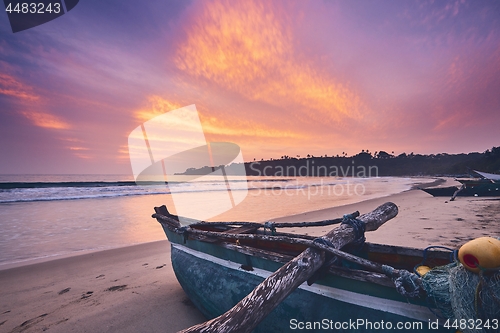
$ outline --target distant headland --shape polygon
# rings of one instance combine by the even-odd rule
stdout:
[[[468,176],[471,169],[481,170],[485,172],[496,173],[500,172],[500,147],[494,147],[481,153],[477,152],[454,154],[445,153],[425,155],[412,153],[408,154],[404,153],[397,155],[383,151],[373,153],[364,150],[352,156],[346,154],[333,156],[318,156],[308,155],[304,157],[292,157],[285,155],[278,159],[273,159],[248,162],[244,163],[247,176],[283,176],[287,177],[308,176],[359,177],[394,176]],[[235,163],[228,165],[212,166],[205,166],[201,168],[189,168],[182,175],[205,175],[224,167],[224,173],[228,175],[235,175],[241,163]]]

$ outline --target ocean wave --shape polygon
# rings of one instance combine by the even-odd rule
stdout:
[[[0,190],[22,189],[33,188],[65,188],[63,187],[71,188],[78,187],[82,188],[91,187],[96,187],[100,188],[105,187],[119,187],[128,186],[132,187],[139,186],[151,185],[155,186],[169,184],[177,185],[197,183],[203,184],[208,183],[215,183],[220,181],[208,180],[196,180],[194,181],[180,181],[158,182],[153,181],[149,182],[141,182],[138,184],[133,181],[117,181],[113,182],[97,181],[57,182],[0,182]],[[288,182],[294,179],[228,179],[223,182],[236,183],[240,183],[281,182]]]
[[[166,191],[150,191],[127,193],[122,192],[120,193],[110,193],[98,194],[78,195],[55,196],[47,197],[18,198],[6,199],[0,199],[0,204],[26,202],[49,201],[71,200],[90,199],[110,198],[121,197],[133,196],[150,195],[166,195],[174,193],[176,194],[187,193],[215,192],[220,192],[227,191],[227,188],[222,188],[220,189],[202,190],[188,189],[184,190]],[[248,188],[248,191],[259,190],[271,190],[276,188],[281,189],[281,187],[266,187],[262,188]],[[231,191],[243,191],[247,189],[231,189]]]
[[[54,182],[0,182],[0,204],[24,202],[70,200],[108,198],[147,195],[164,195],[180,193],[219,192],[228,190],[228,184],[222,180],[204,180],[194,181],[161,183],[137,184],[132,181],[115,181],[111,182],[99,181]],[[363,181],[359,179],[335,179],[335,181],[314,178],[300,179],[283,178],[265,179],[253,179],[228,179],[232,191],[236,191],[301,190],[314,187],[343,185],[347,183]]]

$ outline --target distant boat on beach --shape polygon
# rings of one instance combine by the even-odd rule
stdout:
[[[247,323],[238,328],[227,328],[227,332],[274,332],[305,328],[314,325],[315,329],[331,329],[347,331],[370,332],[381,323],[406,323],[414,325],[410,330],[422,332],[456,332],[436,316],[437,310],[423,288],[421,278],[430,267],[445,265],[453,261],[452,251],[439,249],[419,249],[360,242],[354,246],[353,239],[359,240],[359,227],[353,221],[365,221],[366,231],[375,230],[383,223],[397,214],[397,207],[391,203],[386,203],[370,213],[357,218],[357,212],[340,219],[315,222],[283,223],[217,222],[203,222],[192,220],[189,226],[181,226],[178,216],[170,214],[165,206],[156,207],[154,217],[162,226],[171,244],[171,258],[174,271],[179,282],[196,307],[208,318],[217,318],[182,332],[212,331],[201,329],[203,325],[219,325],[222,317],[226,326],[230,325],[233,312],[239,311],[235,326],[241,321]],[[298,287],[275,306],[269,316],[264,315],[257,319],[242,317],[240,304],[244,303],[255,312],[263,311],[278,293],[287,288],[281,284],[292,283],[289,274],[307,280],[307,285],[299,281],[294,288]],[[278,232],[279,227],[301,227],[338,224],[347,224],[352,227],[340,226],[319,239],[311,236]],[[311,247],[327,251],[320,269],[310,277],[305,277],[296,272],[318,259],[306,257]],[[259,294],[258,289],[267,283],[275,290],[267,294]],[[262,322],[248,331],[245,326],[263,318]],[[249,304],[262,296],[260,305]],[[350,326],[341,326],[352,320],[356,323]],[[415,266],[422,274],[413,273]],[[372,221],[380,224],[373,228]],[[393,214],[387,218],[383,214]],[[356,230],[356,235],[349,234]],[[342,248],[341,252],[334,247]]]
[[[457,196],[474,196],[479,197],[500,196],[500,175],[475,171],[474,172],[479,175],[479,177],[473,178],[459,178],[455,179],[463,185],[460,188],[456,186],[428,188],[422,188],[422,190],[434,196],[447,196],[453,198]]]

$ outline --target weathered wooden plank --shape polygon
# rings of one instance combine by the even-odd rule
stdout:
[[[246,226],[243,226],[231,229],[224,232],[231,234],[241,234],[253,232],[257,230],[260,226],[258,225],[250,225]]]
[[[384,286],[394,288],[394,282],[388,277],[384,274],[374,272],[370,272],[366,271],[341,267],[331,266],[328,270],[329,273],[338,276],[343,277],[354,280],[373,283]]]
[[[288,262],[294,258],[293,256],[283,254],[267,250],[264,250],[253,247],[239,245],[228,243],[221,243],[220,246],[235,251],[242,253],[251,257],[255,257],[270,260],[275,262],[284,263]]]
[[[394,287],[393,281],[384,274],[382,274],[355,269],[345,268],[344,267],[332,266],[327,270],[330,274],[360,281],[369,282],[389,287]],[[257,257],[281,263],[287,263],[295,257],[270,251],[258,249],[253,247],[241,246],[229,243],[220,243],[222,247],[248,255],[252,257]]]
[[[424,254],[424,250],[416,248],[395,246],[392,245],[380,244],[366,242],[364,248],[366,252],[384,253],[405,256],[409,256],[422,258]],[[427,252],[428,257],[432,258],[436,258],[448,260],[450,257],[450,252],[445,252],[438,249],[432,249]]]
[[[304,252],[286,264],[266,279],[248,295],[225,314],[201,324],[197,325],[180,332],[186,333],[199,332],[250,332],[285,298],[302,283],[310,278],[325,262],[325,252],[312,248],[307,248]],[[372,212],[358,218],[365,223],[367,231],[375,230],[385,222],[397,215],[398,210],[396,205],[392,203],[385,203]],[[356,236],[352,227],[344,224],[326,234],[324,238],[338,249],[354,241]]]
[[[325,226],[336,224],[340,224],[341,223],[343,219],[341,218],[336,218],[338,219],[325,220],[310,222],[269,222],[270,224],[276,228],[287,228],[304,227]]]

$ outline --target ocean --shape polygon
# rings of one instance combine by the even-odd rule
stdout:
[[[173,195],[192,204],[193,210],[203,210],[207,205],[204,199],[209,197],[212,202],[223,202],[229,183],[232,191],[246,193],[245,198],[239,205],[207,220],[234,221],[268,221],[274,218],[358,202],[402,192],[411,188],[416,183],[432,180],[426,179],[387,177],[365,178],[313,177],[228,177],[225,181],[216,178],[210,179],[169,182],[168,186],[163,185],[136,185],[132,176],[124,175],[0,175],[0,267],[10,264],[28,262],[35,259],[47,259],[166,239],[161,227],[151,216],[154,212],[153,207],[165,204],[175,214]]]

